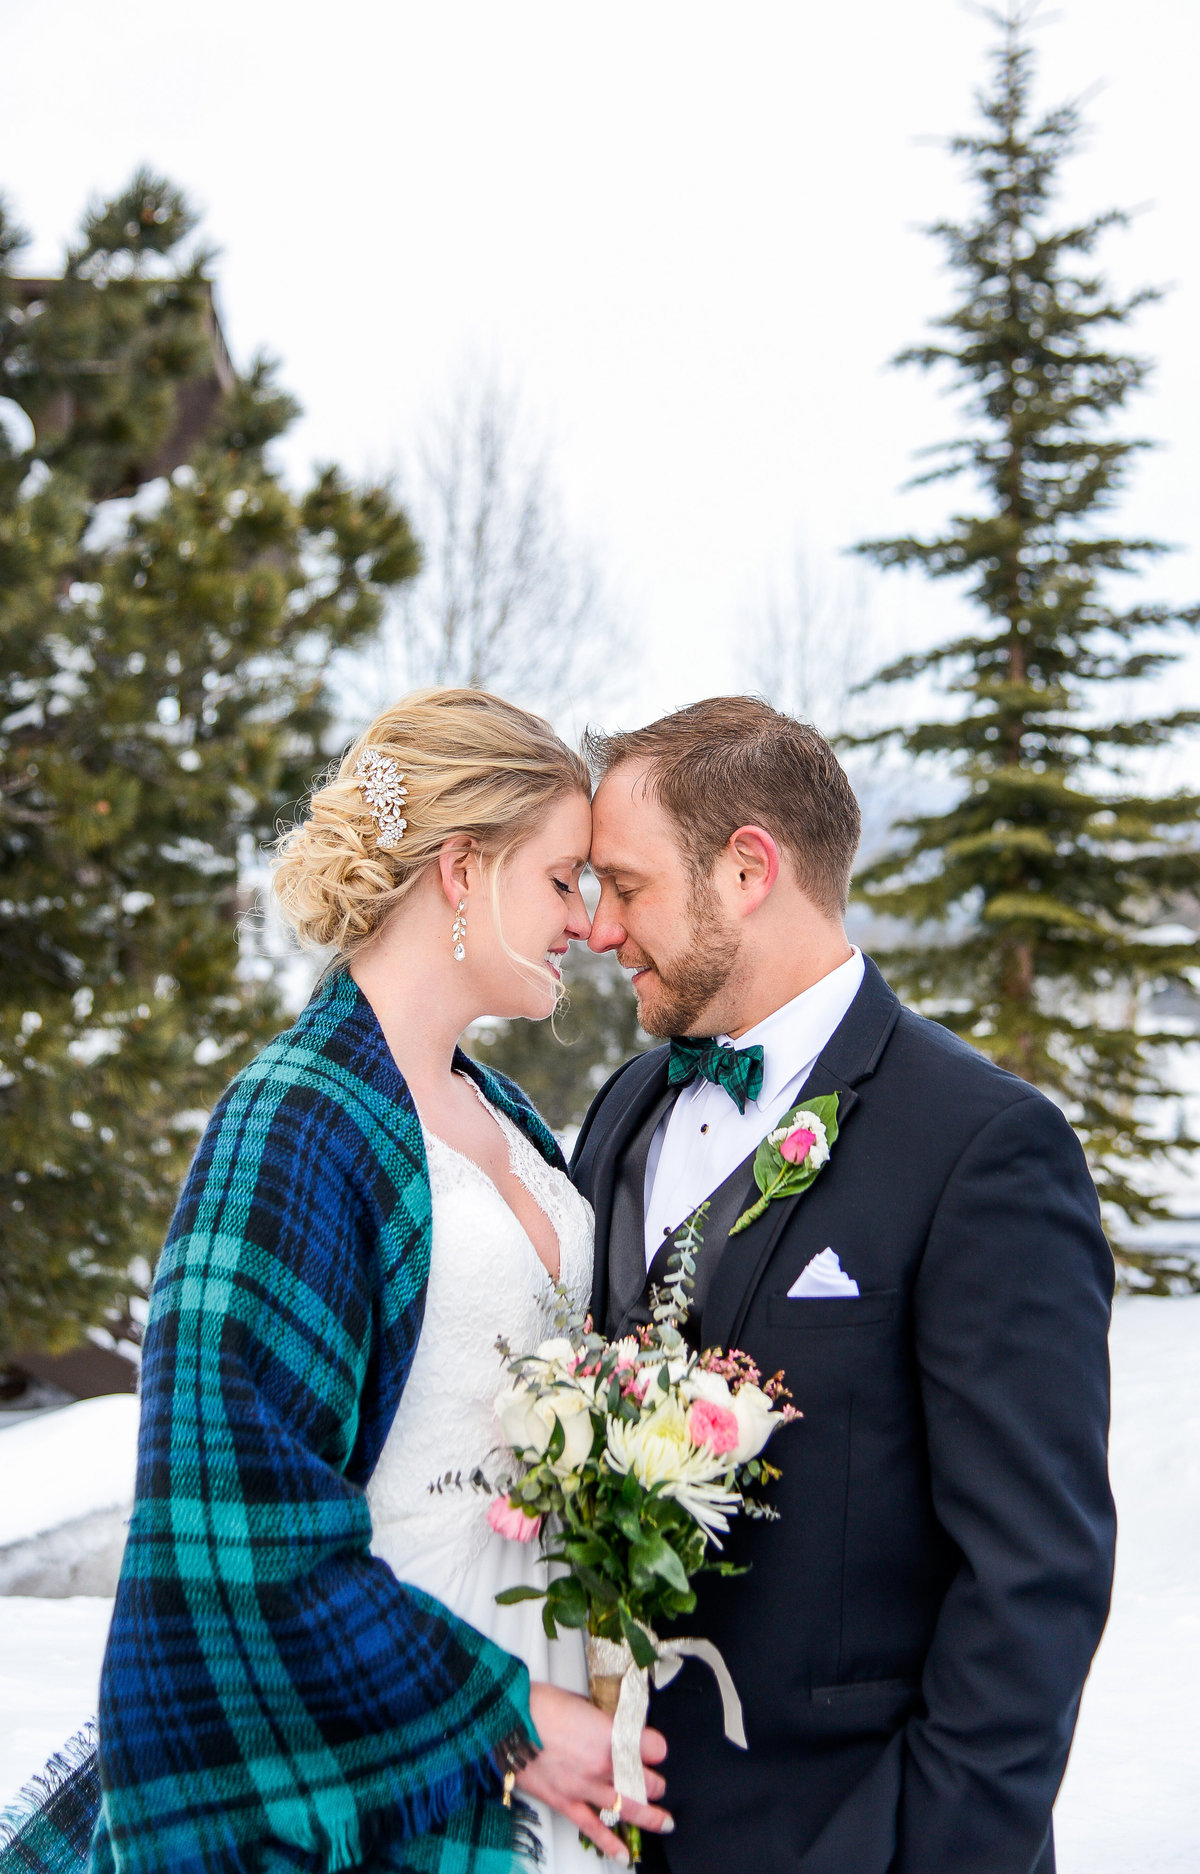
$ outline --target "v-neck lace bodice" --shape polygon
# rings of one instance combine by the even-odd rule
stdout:
[[[420,1337],[400,1405],[366,1492],[373,1523],[372,1548],[402,1580],[423,1589],[527,1665],[531,1677],[586,1696],[587,1678],[582,1636],[573,1630],[549,1641],[536,1599],[500,1607],[494,1596],[506,1588],[547,1585],[547,1569],[536,1543],[511,1542],[495,1533],[487,1522],[489,1498],[468,1485],[476,1467],[493,1477],[505,1468],[494,1401],[506,1378],[496,1341],[502,1335],[514,1349],[530,1348],[554,1329],[555,1285],[527,1233],[491,1178],[473,1161],[425,1128],[433,1217],[431,1261]],[[587,1305],[592,1275],[593,1212],[563,1173],[548,1165],[517,1125],[485,1101],[505,1137],[511,1171],[550,1219],[559,1244],[559,1281],[576,1309]],[[542,1858],[539,1874],[591,1874],[596,1859],[582,1848],[576,1827],[536,1802]],[[462,1477],[463,1488],[430,1488],[449,1474]]]
[[[429,1492],[448,1472],[466,1477],[477,1467],[495,1474],[500,1431],[493,1403],[506,1378],[495,1341],[502,1335],[514,1349],[531,1347],[552,1331],[556,1288],[529,1236],[487,1173],[475,1162],[426,1129],[433,1218],[431,1264],[419,1343],[399,1409],[366,1492],[374,1526],[374,1546],[403,1578],[416,1552],[437,1551],[440,1566],[459,1577],[488,1542],[487,1498],[469,1488]],[[506,1140],[511,1170],[550,1220],[559,1243],[559,1282],[576,1308],[586,1306],[591,1280],[593,1218],[590,1208],[563,1173],[548,1164],[509,1117],[488,1105]]]

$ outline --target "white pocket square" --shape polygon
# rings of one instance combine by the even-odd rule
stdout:
[[[787,1299],[860,1296],[859,1284],[842,1270],[838,1255],[828,1246],[814,1257],[805,1267],[787,1292]]]

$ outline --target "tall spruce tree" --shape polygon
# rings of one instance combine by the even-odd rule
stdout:
[[[963,635],[878,672],[875,685],[932,678],[966,707],[859,739],[894,742],[959,781],[953,805],[899,821],[897,844],[862,873],[858,887],[875,911],[902,921],[914,934],[885,955],[893,980],[921,1008],[1063,1104],[1083,1140],[1110,1222],[1138,1224],[1165,1214],[1146,1163],[1196,1142],[1167,1134],[1160,1047],[1178,1036],[1157,1032],[1149,1015],[1152,990],[1195,981],[1195,942],[1156,940],[1200,883],[1196,825],[1200,794],[1146,792],[1144,756],[1200,720],[1195,709],[1130,710],[1130,684],[1156,675],[1178,654],[1177,629],[1200,622],[1200,608],[1114,603],[1114,581],[1165,550],[1159,541],[1118,536],[1106,518],[1141,442],[1114,437],[1109,420],[1147,379],[1148,363],[1108,344],[1154,293],[1115,296],[1092,264],[1101,235],[1127,220],[1119,211],[1056,227],[1051,219],[1059,172],[1081,132],[1076,105],[1032,114],[1031,8],[992,16],[1000,30],[978,133],[951,142],[976,190],[970,218],[935,226],[961,292],[929,343],[901,353],[896,363],[947,371],[965,397],[966,433],[935,448],[940,460],[918,483],[966,475],[980,492],[974,509],[955,514],[937,537],[867,541],[857,549],[881,567],[921,568],[930,578],[964,580],[979,623]],[[1161,1258],[1122,1251],[1139,1279],[1161,1289],[1172,1273]]]
[[[27,282],[13,271],[22,240],[8,217],[0,218],[0,395],[33,418],[36,440],[0,436],[0,1322],[0,1362],[22,1349],[63,1347],[103,1321],[117,1327],[155,1254],[194,1140],[197,1116],[281,1017],[271,979],[239,953],[244,862],[330,754],[329,658],[375,630],[389,590],[416,572],[419,556],[406,519],[386,487],[355,488],[330,467],[297,499],[279,480],[269,449],[297,414],[261,359],[242,377],[224,365],[224,394],[211,381],[219,350],[205,255],[184,251],[194,218],[166,181],[141,173],[119,199],[90,212],[59,280]]]

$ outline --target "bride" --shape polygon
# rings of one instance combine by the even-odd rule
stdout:
[[[278,905],[303,940],[334,949],[334,959],[301,1017],[231,1083],[193,1161],[158,1270],[144,1352],[137,1496],[102,1676],[99,1726],[100,1811],[89,1860],[95,1874],[361,1869],[506,1874],[539,1852],[551,1874],[583,1874],[596,1864],[578,1832],[621,1861],[625,1849],[598,1814],[614,1801],[608,1719],[587,1702],[581,1635],[547,1641],[534,1602],[498,1607],[499,1589],[539,1579],[537,1553],[492,1531],[487,1496],[443,1482],[497,1462],[498,1335],[526,1348],[551,1331],[558,1284],[578,1307],[590,1290],[592,1213],[568,1182],[555,1141],[517,1087],[464,1056],[457,1038],[480,1015],[543,1019],[555,1009],[567,945],[590,931],[578,885],[591,838],[587,770],[541,720],[484,692],[439,689],[412,695],[377,717],[280,843],[274,881]],[[16,1846],[21,1868],[80,1865],[88,1835],[50,1803]],[[655,1830],[672,1826],[662,1808],[624,1804],[625,1818]],[[664,1740],[645,1732],[646,1763],[662,1760]],[[665,1785],[648,1771],[651,1804]]]

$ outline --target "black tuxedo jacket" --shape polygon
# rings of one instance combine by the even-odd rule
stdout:
[[[1054,1868],[1050,1826],[1082,1687],[1107,1614],[1116,1524],[1107,1478],[1108,1328],[1114,1268],[1076,1135],[1052,1103],[937,1026],[904,1009],[869,960],[861,989],[800,1095],[839,1093],[839,1139],[814,1184],[723,1245],[704,1306],[704,1342],[744,1348],[768,1375],[782,1367],[804,1419],[776,1435],[769,1454],[784,1475],[772,1488],[780,1522],[738,1521],[726,1547],[751,1575],[700,1579],[698,1610],[683,1624],[721,1648],[744,1703],[748,1752],[724,1741],[715,1682],[693,1662],[653,1701],[652,1718],[670,1741],[665,1774],[677,1832],[649,1848],[650,1865],[685,1874],[1043,1874]],[[595,1314],[603,1319],[612,1199],[625,1142],[665,1085],[666,1047],[631,1060],[597,1095],[577,1142],[572,1175],[597,1212]],[[811,1257],[830,1245],[862,1290],[858,1298],[788,1300],[787,1292]]]

